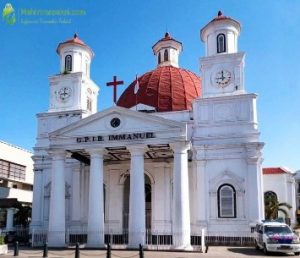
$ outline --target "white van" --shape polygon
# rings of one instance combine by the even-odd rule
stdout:
[[[266,222],[258,223],[255,228],[255,245],[256,249],[263,249],[264,253],[267,254],[270,252],[293,253],[296,255],[300,255],[300,244],[299,237],[293,233],[289,226],[284,223],[278,222],[274,222]]]

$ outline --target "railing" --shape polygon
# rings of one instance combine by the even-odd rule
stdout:
[[[246,231],[244,232],[224,232],[220,233],[214,232],[207,232],[205,238],[206,244],[210,245],[214,245],[235,246],[253,246],[254,244],[254,237],[253,233]]]
[[[33,229],[31,232],[30,242],[32,247],[38,247],[43,246],[47,241],[48,243],[48,231],[46,230]]]
[[[0,229],[0,235],[4,237],[4,241],[7,243],[12,243],[16,241],[20,242],[21,244],[28,243],[29,241],[29,229],[27,228],[16,228],[13,230]]]
[[[254,245],[253,233],[249,232],[225,232],[221,233],[213,232],[207,232],[203,228],[199,233],[192,232],[190,239],[194,250],[204,250],[205,245],[214,245],[237,246],[250,246]],[[170,231],[156,231],[148,229],[145,233],[145,247],[150,250],[166,250],[171,249],[174,244],[175,239]],[[110,231],[104,233],[104,244],[110,244],[113,248],[122,249],[127,248],[129,236],[127,229],[126,230],[116,232]],[[85,230],[68,230],[65,232],[61,232],[65,237],[65,241],[66,245],[73,246],[77,243],[86,244],[88,240],[88,232]],[[31,243],[33,247],[42,246],[48,241],[48,234],[46,230],[32,230],[31,239]],[[59,236],[59,231],[55,233]]]

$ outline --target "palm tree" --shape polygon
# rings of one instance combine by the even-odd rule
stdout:
[[[285,215],[285,219],[289,217],[288,209],[289,211],[292,207],[291,205],[285,202],[280,203],[277,199],[276,196],[265,196],[265,218],[268,219],[277,219],[278,217],[278,213],[279,211],[283,213]]]

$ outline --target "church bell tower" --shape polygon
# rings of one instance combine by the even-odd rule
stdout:
[[[86,115],[97,113],[97,99],[99,88],[90,78],[90,67],[91,61],[94,55],[93,51],[75,34],[73,38],[59,44],[56,51],[60,59],[60,74],[49,77],[50,85],[50,104],[48,112],[54,112],[82,110]]]
[[[241,52],[238,52],[238,38],[240,33],[241,27],[239,22],[229,17],[223,15],[221,11],[219,11],[217,16],[202,29],[200,33],[201,39],[205,44],[205,56],[200,60],[201,64],[201,69],[203,80],[203,97],[211,97],[227,95],[232,95],[245,93],[244,86],[244,60],[245,54]]]

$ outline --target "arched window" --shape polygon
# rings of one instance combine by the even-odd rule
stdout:
[[[232,186],[228,184],[224,184],[219,187],[218,192],[218,217],[221,218],[235,218],[236,216],[236,192],[233,186]]]
[[[264,199],[265,211],[265,215],[266,219],[277,219],[278,217],[278,209],[275,210],[274,207],[276,207],[278,202],[278,198],[276,193],[272,191],[268,191],[264,193]]]
[[[168,51],[167,48],[164,52],[164,61],[169,61]]]
[[[218,34],[217,39],[217,53],[221,53],[226,52],[226,39],[225,34]]]
[[[278,200],[277,195],[275,192],[271,191],[268,191],[264,193],[264,198],[265,204],[268,200],[273,199],[277,201]]]
[[[72,71],[72,56],[70,55],[66,55],[65,60],[65,71],[69,72]]]
[[[158,58],[158,64],[162,63],[161,62],[161,53],[159,51]]]

